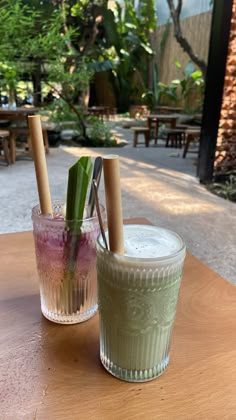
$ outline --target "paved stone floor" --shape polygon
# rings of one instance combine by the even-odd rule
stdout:
[[[94,156],[108,154],[118,154],[120,158],[123,211],[124,218],[135,217],[146,217],[153,223],[177,231],[185,240],[189,251],[231,282],[236,284],[236,205],[212,194],[201,185],[196,177],[195,154],[189,153],[185,159],[182,158],[182,151],[178,149],[165,148],[163,141],[158,140],[158,145],[151,143],[149,148],[145,148],[142,143],[135,148],[132,147],[132,130],[122,129],[118,123],[113,123],[114,132],[121,140],[126,139],[127,145],[121,148],[91,149],[75,147],[61,147],[51,150],[47,157],[47,161],[52,198],[65,200],[66,194],[68,169],[81,155],[89,155]],[[36,182],[33,162],[29,159],[19,160],[14,165],[7,167],[0,164],[0,233],[5,233],[31,229],[31,208],[38,200]],[[104,188],[102,180],[99,192],[101,201],[104,201]]]

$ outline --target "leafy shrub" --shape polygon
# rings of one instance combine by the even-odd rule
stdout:
[[[114,138],[112,133],[107,124],[102,121],[96,117],[92,116],[93,117],[89,117],[88,122],[89,124],[87,132],[88,133],[88,137],[86,141],[86,146],[97,147],[114,147],[121,146],[123,145],[118,144]]]
[[[226,175],[226,179],[224,181],[220,182],[212,182],[214,183],[208,185],[208,189],[215,194],[223,198],[231,201],[236,202],[236,171],[233,171]]]

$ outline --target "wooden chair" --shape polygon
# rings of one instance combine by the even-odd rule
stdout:
[[[156,143],[157,145],[158,137],[159,119],[154,116],[148,116],[147,120],[147,124],[150,131],[150,137],[152,132],[153,135],[155,145]]]
[[[24,148],[24,153],[30,154],[31,156],[31,142],[30,137],[29,128],[25,126],[26,127],[11,127],[9,128],[10,134],[10,149],[11,163],[15,163],[16,159],[16,146],[17,138],[20,136],[25,137]],[[45,147],[45,151],[48,155],[49,151],[49,144],[48,140],[47,127],[43,125],[42,130],[43,138]]]
[[[0,154],[2,150],[3,152],[4,159],[8,166],[11,163],[9,149],[9,145],[8,141],[10,136],[10,132],[6,130],[0,130]]]
[[[148,147],[149,147],[150,135],[150,129],[147,127],[131,127],[134,132],[133,145],[133,147],[136,147],[138,143],[138,137],[140,134],[144,136],[145,142],[145,146]]]
[[[182,148],[182,145],[185,144],[185,130],[183,129],[179,129],[175,128],[177,129],[169,129],[165,130],[165,131],[167,135],[166,143],[165,147],[168,147],[170,142],[170,146],[173,147],[177,147]]]
[[[199,142],[200,135],[201,133],[201,128],[194,128],[190,129],[187,129],[185,132],[185,145],[182,158],[185,158],[188,151],[189,151],[189,147],[191,142]],[[198,153],[198,149],[192,152]]]

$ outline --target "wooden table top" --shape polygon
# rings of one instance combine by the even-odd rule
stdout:
[[[155,119],[164,121],[168,121],[176,119],[177,119],[181,116],[178,114],[166,114],[156,113],[154,114],[149,114],[151,115],[147,116],[147,119]]]
[[[155,107],[154,112],[178,112],[178,113],[183,111],[183,108],[179,107],[169,106],[163,105],[159,105]]]
[[[193,256],[187,255],[172,343],[170,363],[165,373],[157,379],[147,383],[126,383],[111,376],[101,365],[99,359],[99,336],[97,315],[84,323],[71,326],[56,325],[48,321],[41,315],[35,263],[32,231],[12,234],[0,235],[0,418],[5,419],[69,420],[152,419],[173,420],[204,419],[236,419],[236,401],[235,397],[236,377],[236,289],[222,278]],[[135,222],[145,223],[145,219],[139,219]]]
[[[12,109],[0,108],[0,120],[20,120],[25,119],[28,115],[32,115],[38,112],[38,109],[33,107],[26,108],[24,107],[18,107],[20,108]]]

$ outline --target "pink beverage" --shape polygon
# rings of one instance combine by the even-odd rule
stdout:
[[[72,324],[81,322],[86,320],[93,316],[97,310],[97,289],[96,266],[96,253],[95,249],[96,239],[100,232],[99,224],[97,216],[90,218],[84,217],[83,221],[65,221],[62,213],[63,205],[59,203],[53,203],[53,217],[41,215],[39,204],[32,211],[33,229],[37,266],[38,270],[41,304],[41,309],[44,316],[48,319],[54,322],[66,324]]]

